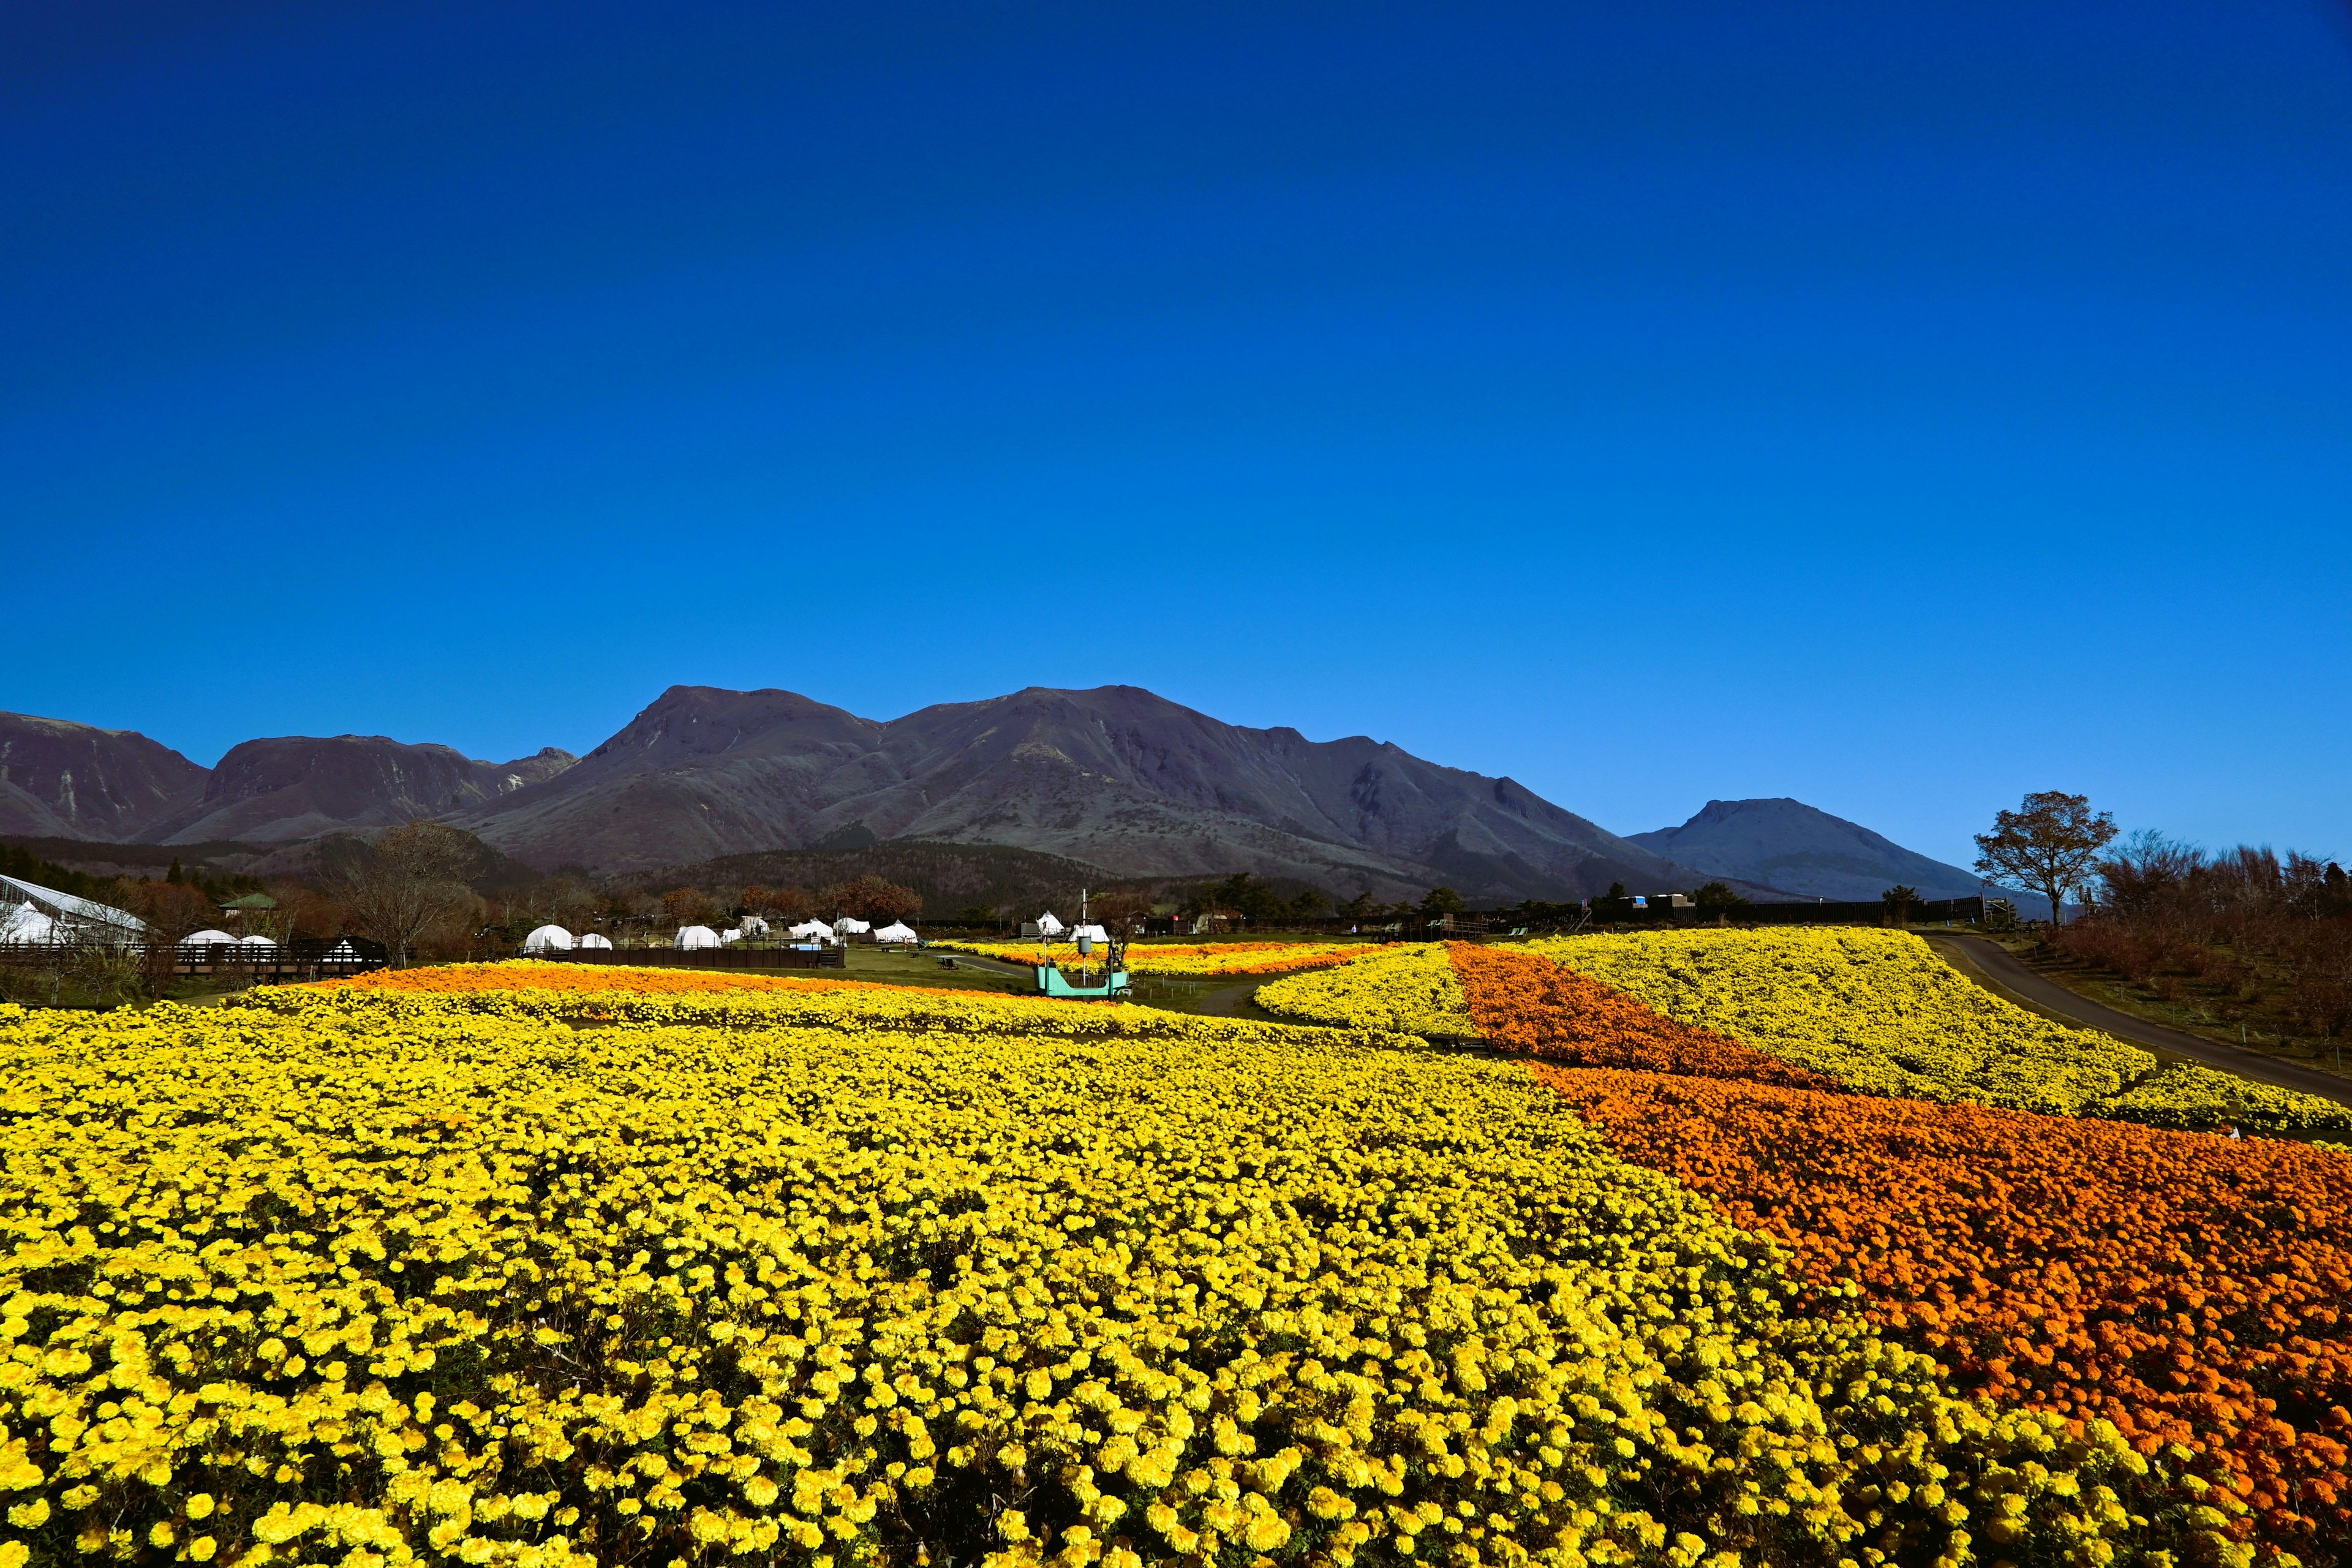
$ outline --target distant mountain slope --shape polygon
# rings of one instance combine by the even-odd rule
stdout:
[[[200,797],[208,775],[205,768],[136,731],[102,730],[89,725],[0,711],[0,832],[78,839],[128,840]]]
[[[150,828],[157,841],[173,844],[216,840],[279,841],[305,838],[341,829],[391,826],[415,818],[449,816],[558,775],[573,763],[570,754],[551,747],[530,758],[500,764],[476,761],[445,745],[404,743],[381,736],[345,735],[329,738],[284,737],[245,742],[228,751],[204,783],[200,798]]]
[[[1679,826],[1628,836],[1630,842],[1715,876],[1762,882],[1797,895],[1837,900],[1875,899],[1896,883],[1916,888],[1925,898],[1969,897],[1984,891],[1981,879],[1973,873],[1902,847],[1875,832],[1789,797],[1711,802]]]
[[[531,864],[619,871],[695,862],[758,849],[843,847],[894,839],[1003,845],[1062,856],[1126,876],[1178,876],[1245,869],[1391,896],[1447,882],[1474,898],[1582,897],[1621,880],[1638,891],[1691,886],[1688,869],[1543,800],[1515,783],[1441,766],[1363,737],[1314,743],[1294,730],[1233,727],[1132,686],[1075,691],[1034,688],[986,701],[934,706],[889,722],[872,721],[792,693],[674,687],[571,771],[459,815],[459,823]]]

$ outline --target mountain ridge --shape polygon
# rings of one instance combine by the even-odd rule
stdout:
[[[570,772],[454,819],[525,861],[614,872],[759,850],[809,847],[863,832],[877,839],[1002,845],[1064,856],[1122,876],[1204,875],[1245,869],[1391,896],[1448,881],[1470,897],[1580,897],[1619,881],[1657,888],[1690,885],[1690,873],[1510,781],[1445,767],[1362,735],[1314,742],[1292,727],[1255,730],[1227,724],[1136,687],[1029,688],[992,700],[933,705],[889,721],[870,721],[791,692],[673,686]]]
[[[1633,891],[1666,891],[1724,879],[1750,898],[1874,897],[1898,880],[1937,896],[1977,891],[1974,877],[1791,799],[1711,803],[1679,826],[1620,837],[1507,778],[1448,767],[1363,734],[1311,742],[1297,728],[1234,726],[1137,687],[1029,688],[991,699],[936,704],[879,721],[792,691],[674,685],[583,757],[553,747],[506,763],[479,762],[446,746],[359,735],[269,737],[239,743],[209,770],[135,732],[0,713],[0,832],[93,843],[293,845],[425,816],[452,822],[537,869],[637,875],[750,855],[828,853],[887,845],[940,845],[1043,854],[1118,879],[1211,877],[1239,871],[1391,900],[1444,884],[1481,902],[1582,898],[1621,882]]]

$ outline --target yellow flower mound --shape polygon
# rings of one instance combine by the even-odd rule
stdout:
[[[1988,1531],[2019,1561],[2129,1562],[2147,1544],[2189,1548],[2200,1514],[2101,1425],[2071,1437],[2057,1416],[1993,1411],[1950,1398],[1928,1364],[1852,1321],[1799,1315],[1776,1256],[1664,1177],[1627,1166],[1516,1065],[1279,1027],[1101,1038],[1015,1031],[574,1024],[408,996],[362,1005],[0,1016],[0,1500],[9,1503],[6,1568],[101,1555],[234,1563],[1085,1563],[1438,1561],[1458,1564],[1961,1563]]]
[[[1384,947],[1344,967],[1287,977],[1257,988],[1254,999],[1269,1012],[1309,1022],[1442,1037],[1471,1037],[1479,1033],[1444,943]]]
[[[1874,1092],[2074,1113],[2140,1079],[2157,1066],[2151,1055],[2105,1035],[2063,1027],[2005,1003],[1945,963],[1922,940],[1907,932],[1858,928],[1801,928],[1752,931],[1681,931],[1542,940],[1526,945],[1647,1003],[1670,1017],[1718,1030],[1755,1047]]]
[[[1523,945],[1644,1001],[1670,1017],[1718,1030],[1757,1048],[1875,1093],[2198,1128],[2229,1125],[2286,1135],[2352,1135],[2352,1111],[2318,1097],[2263,1086],[2190,1065],[2160,1066],[2153,1055],[2103,1033],[2063,1026],[2007,1003],[1948,965],[1925,942],[1907,932],[1856,927],[1743,931],[1701,930],[1542,939]]]
[[[1340,941],[1273,942],[1197,943],[1134,943],[1124,949],[1123,961],[1130,974],[1180,978],[1282,973],[1343,963],[1377,948],[1358,939]],[[943,950],[970,952],[1015,963],[1037,965],[1042,952],[1055,965],[1069,972],[1084,963],[1099,968],[1104,961],[1100,952],[1082,958],[1073,942],[945,942],[932,944]]]

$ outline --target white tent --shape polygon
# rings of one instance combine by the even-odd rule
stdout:
[[[1097,924],[1082,924],[1071,929],[1068,939],[1074,942],[1082,938],[1089,938],[1097,944],[1107,944],[1109,939],[1104,928]]]
[[[740,941],[745,933],[739,927],[730,927],[720,932],[720,940],[722,943],[731,943]]]
[[[844,916],[835,921],[832,929],[837,935],[862,934],[872,931],[871,923],[850,917]]]
[[[360,955],[349,939],[345,938],[338,942],[326,955],[327,960],[334,962],[344,962],[356,961]]]
[[[581,949],[602,949],[610,950],[613,946],[610,939],[599,933],[590,932],[582,935],[578,944]]]
[[[756,915],[745,915],[741,921],[739,928],[744,936],[767,934],[770,929],[769,924],[764,919]]]
[[[716,949],[721,945],[717,933],[708,926],[695,925],[680,928],[674,938],[674,947],[680,950],[698,949]]]
[[[278,944],[273,940],[261,934],[251,934],[238,940],[237,945],[257,950],[265,949],[275,949]]]
[[[0,916],[0,942],[17,943],[37,943],[52,940],[55,921],[27,902],[9,907],[5,916]]]
[[[206,929],[194,933],[183,939],[179,944],[183,949],[198,949],[218,944],[235,944],[237,939],[230,933],[215,929]]]
[[[1041,915],[1035,922],[1039,931],[1045,936],[1051,937],[1059,935],[1067,928],[1049,910]]]
[[[884,943],[913,943],[919,941],[918,933],[902,922],[895,922],[873,933],[877,942]]]
[[[570,951],[576,945],[572,935],[564,928],[551,923],[535,929],[526,937],[522,944],[522,951],[527,953],[551,951]]]
[[[827,942],[835,940],[833,929],[823,921],[813,919],[792,927],[787,934],[796,939],[807,940],[812,939]]]

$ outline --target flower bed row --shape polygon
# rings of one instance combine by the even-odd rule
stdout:
[[[2231,1129],[2296,1138],[2352,1139],[2352,1107],[2189,1064],[2160,1064],[2153,1055],[2100,1032],[2066,1027],[2012,1005],[1957,972],[1915,934],[1855,928],[1657,932],[1555,939],[1525,945],[1678,1019],[1717,1030],[1760,1051],[1869,1092],[2130,1121],[2184,1129]]]
[[[1130,974],[1176,978],[1278,975],[1345,964],[1377,949],[1362,941],[1278,942],[1202,943],[1132,943],[1124,950],[1124,961]],[[1099,967],[1101,957],[1082,958],[1073,942],[946,942],[933,944],[944,950],[964,952],[1017,963],[1037,964],[1042,961],[1070,970],[1087,962]]]
[[[807,992],[844,989],[898,989],[885,984],[814,976],[787,976],[714,971],[615,965],[578,965],[531,960],[512,960],[483,963],[458,963],[374,971],[351,977],[313,983],[320,987],[368,992],[436,994],[466,994],[487,991],[534,990],[582,994],[614,992],[640,995],[682,994],[718,992]]]
[[[730,1029],[667,1024],[587,1031],[457,995],[267,993],[251,1007],[90,1016],[0,1010],[0,1568],[107,1557],[247,1563],[1959,1563],[1990,1540],[2034,1563],[2216,1554],[2225,1543],[2164,1452],[2141,1457],[2112,1427],[1957,1398],[1927,1357],[1890,1342],[1830,1291],[1801,1302],[1779,1254],[1671,1179],[1618,1159],[1562,1099],[1512,1063],[1261,1026],[1255,1035],[1190,1019],[1158,1037],[777,1026],[784,1006],[880,1009],[906,999],[883,993],[639,998],[647,1007],[733,1006]],[[1063,1017],[1135,1017],[1146,1010],[1061,1008]]]

